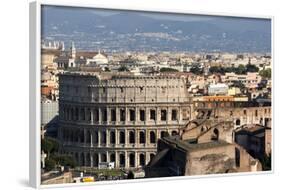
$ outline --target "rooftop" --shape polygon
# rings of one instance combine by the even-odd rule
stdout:
[[[163,140],[169,142],[171,144],[176,145],[176,147],[178,147],[188,151],[194,151],[206,149],[218,147],[223,146],[231,145],[231,144],[225,141],[221,140],[216,141],[212,141],[205,143],[194,144],[190,143],[190,140],[181,140],[179,137],[175,136],[167,136],[162,138]]]

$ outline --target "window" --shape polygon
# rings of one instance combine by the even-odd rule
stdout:
[[[120,131],[119,136],[119,143],[121,144],[125,144],[125,132],[124,131]]]
[[[247,114],[247,110],[245,110],[243,112],[245,116]]]
[[[120,109],[120,121],[125,121],[125,109]]]
[[[124,154],[120,154],[119,157],[119,163],[120,167],[125,167],[125,155]]]
[[[116,110],[115,109],[111,109],[111,121],[116,121]]]
[[[112,131],[110,133],[110,144],[115,144],[115,133],[116,132]]]
[[[167,111],[165,110],[161,110],[161,121],[166,121],[167,119]]]
[[[91,113],[91,109],[89,108],[87,109],[88,117],[88,121],[91,121],[92,120],[91,116],[92,117]]]
[[[237,119],[236,121],[236,125],[240,125],[240,119]]]
[[[135,167],[135,154],[133,153],[132,152],[129,156],[129,163],[130,167]]]
[[[102,115],[103,121],[107,121],[107,110],[105,109],[103,109]]]
[[[129,142],[130,144],[134,144],[135,142],[135,133],[132,131],[130,131],[129,134]]]
[[[139,134],[139,143],[141,144],[145,144],[145,134],[142,130]]]
[[[103,130],[102,134],[101,138],[102,136],[101,142],[102,144],[106,144],[106,139],[107,141],[106,136],[106,132],[104,131]]]
[[[130,120],[131,121],[135,121],[135,110],[131,109],[129,110]]]
[[[139,157],[139,164],[140,166],[144,166],[145,164],[145,155],[144,154],[140,154]]]
[[[255,110],[255,117],[258,117],[258,110]]]
[[[172,112],[172,116],[171,120],[175,121],[176,119],[177,121],[177,110],[173,109]]]
[[[97,109],[95,109],[95,121],[99,121],[99,110]]]
[[[83,120],[84,122],[85,118],[85,111],[83,107],[80,111],[81,120]]]
[[[174,136],[178,135],[177,131],[172,131],[171,135]]]
[[[145,121],[145,110],[140,110],[140,121]]]
[[[151,131],[150,134],[150,143],[156,143],[156,137],[155,132]]]
[[[152,120],[156,120],[156,111],[152,109],[151,111],[150,109],[150,119]]]

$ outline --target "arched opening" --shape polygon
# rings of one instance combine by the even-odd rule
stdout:
[[[79,134],[79,130],[75,130],[75,134],[77,135],[74,135],[75,142],[79,142],[79,135],[76,134]]]
[[[81,108],[80,112],[80,116],[81,120],[83,120],[84,122],[85,118],[85,112],[84,108]]]
[[[112,153],[110,156],[110,162],[115,162],[115,153]]]
[[[87,120],[90,121],[92,120],[91,116],[92,114],[91,113],[91,109],[89,107],[87,110]]]
[[[240,150],[237,148],[235,148],[235,159],[236,167],[240,167]]]
[[[101,162],[106,162],[107,161],[107,157],[105,153],[102,153],[101,156]]]
[[[239,126],[240,126],[241,123],[240,119],[237,119],[236,121],[236,125]]]
[[[150,143],[156,143],[156,136],[154,131],[150,131]]]
[[[87,131],[86,137],[86,141],[87,143],[91,143],[91,135],[90,131]]]
[[[89,166],[90,168],[91,164],[91,157],[90,153],[87,153],[86,160],[86,166]]]
[[[106,144],[107,139],[106,138],[106,131],[102,131],[101,142],[102,144]]]
[[[71,110],[71,120],[73,121],[75,118],[75,113],[73,112],[75,112],[73,108]]]
[[[139,136],[139,143],[141,144],[145,144],[145,135],[144,131],[140,131]]]
[[[84,131],[82,129],[80,132],[80,142],[83,143],[84,143],[84,139],[85,141],[84,136]]]
[[[165,131],[161,131],[160,136],[162,138],[170,135],[169,134],[169,133]]]
[[[99,159],[98,154],[94,154],[93,157],[93,165],[94,167],[98,167]]]
[[[119,166],[121,167],[125,167],[125,155],[124,154],[120,154],[119,157]]]
[[[217,128],[216,127],[213,131],[213,133],[211,137],[211,140],[217,141],[219,138],[219,132]]]
[[[150,162],[151,162],[155,155],[156,154],[151,153],[150,156]]]
[[[120,131],[119,134],[119,143],[121,144],[125,144],[125,132],[124,131]]]
[[[85,166],[85,158],[84,153],[81,153],[81,158],[80,156],[81,160],[80,158],[81,162],[81,166]]]
[[[78,165],[79,165],[79,155],[76,151],[75,156],[75,160]]]
[[[263,118],[260,118],[260,123],[259,121],[260,125],[263,125]]]
[[[110,144],[115,144],[115,140],[116,142],[115,137],[115,133],[116,132],[112,131],[110,133]]]
[[[174,130],[175,131],[172,131],[171,135],[174,136],[178,135],[178,132]]]
[[[140,154],[139,157],[139,164],[140,166],[144,166],[145,164],[145,155],[144,154]]]
[[[94,133],[93,140],[94,144],[98,144],[99,138],[99,136],[98,131],[94,131]]]
[[[74,142],[74,134],[73,130],[71,130],[70,139],[71,142]]]
[[[135,167],[135,155],[136,154],[132,153],[130,154],[129,155],[129,166],[131,167]]]
[[[130,144],[134,144],[135,142],[135,135],[134,131],[130,131],[129,134],[129,142]]]
[[[77,107],[75,110],[75,116],[74,120],[76,120],[77,121],[79,117],[79,109]]]

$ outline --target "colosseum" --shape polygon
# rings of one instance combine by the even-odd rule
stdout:
[[[186,78],[178,76],[137,76],[117,74],[99,74],[87,72],[70,72],[59,75],[59,122],[60,126],[59,130],[60,148],[60,153],[72,155],[80,166],[93,167],[98,167],[100,162],[114,162],[116,168],[134,168],[146,165],[153,157],[157,151],[157,139],[163,137],[168,133],[172,135],[178,134],[180,128],[185,126],[191,118],[191,102],[188,96],[186,88]]]

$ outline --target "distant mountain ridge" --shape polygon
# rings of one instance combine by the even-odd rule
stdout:
[[[50,7],[44,7],[42,14],[42,33],[43,39],[49,39],[69,41],[75,41],[80,49],[88,49],[95,48],[95,43],[99,42],[100,48],[118,51],[118,48],[123,50],[134,51],[145,49],[150,50],[169,50],[169,46],[172,51],[212,51],[216,50],[223,51],[232,51],[237,52],[241,51],[250,52],[271,52],[271,23],[269,19],[254,19],[246,18],[244,19],[232,17],[213,17],[208,20],[180,21],[170,20],[163,20],[141,15],[141,12],[124,11],[120,11],[120,13],[107,16],[102,16],[94,13],[93,9]],[[136,37],[135,33],[165,33],[175,38],[153,38],[145,36],[140,36]],[[179,39],[178,41],[172,39]]]

